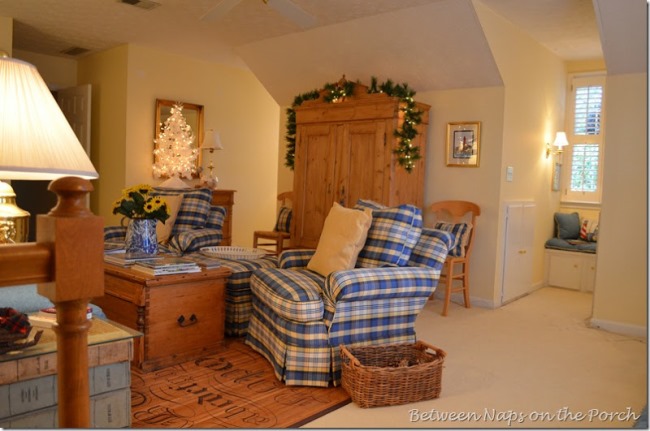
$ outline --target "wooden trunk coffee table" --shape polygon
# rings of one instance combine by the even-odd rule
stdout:
[[[218,347],[224,338],[225,315],[225,284],[232,271],[224,267],[193,273],[153,276],[138,271],[105,263],[105,293],[103,297],[94,299],[93,302],[102,308],[108,318],[124,325],[142,332],[144,336],[135,340],[133,364],[146,371],[154,370],[173,364],[189,360],[210,353]]]

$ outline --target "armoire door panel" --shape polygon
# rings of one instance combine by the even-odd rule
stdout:
[[[353,123],[340,126],[338,132],[340,138],[337,152],[336,185],[336,199],[342,206],[353,207],[359,199],[371,199],[379,202],[384,200],[384,177],[385,159],[384,155],[385,135],[385,123],[381,121],[371,122]]]
[[[328,103],[320,100],[306,101],[296,109],[296,143],[294,177],[294,209],[292,221],[292,247],[316,247],[325,220],[334,201],[348,207],[353,207],[359,199],[370,199],[388,206],[392,206],[407,203],[423,206],[425,160],[418,161],[411,174],[397,164],[397,157],[392,153],[399,143],[393,132],[401,126],[403,101],[383,94],[372,94],[349,98],[339,103]],[[430,106],[418,103],[416,107],[423,112],[422,123],[417,126],[421,132],[412,145],[419,145],[424,159]]]
[[[296,139],[294,191],[294,212],[297,216],[292,224],[292,245],[307,247],[316,247],[324,221],[332,205],[334,193],[333,184],[335,146],[332,141],[334,137],[332,126],[313,125],[302,128]]]

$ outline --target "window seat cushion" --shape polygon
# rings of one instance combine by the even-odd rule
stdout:
[[[569,251],[589,253],[596,253],[597,243],[580,240],[567,240],[559,238],[550,238],[545,244],[545,248],[552,249]]]

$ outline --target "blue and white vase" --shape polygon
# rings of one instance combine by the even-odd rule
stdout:
[[[125,243],[125,249],[127,253],[134,253],[157,254],[158,250],[158,246],[156,228],[157,220],[153,219],[131,219],[127,227]]]

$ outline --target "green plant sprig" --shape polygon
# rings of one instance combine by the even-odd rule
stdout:
[[[371,77],[371,84],[368,88],[368,94],[384,93],[391,97],[398,97],[402,105],[400,109],[403,113],[403,121],[401,127],[393,132],[398,141],[398,146],[392,151],[397,157],[398,164],[410,173],[415,166],[415,162],[421,158],[419,146],[413,145],[413,141],[418,135],[417,125],[421,124],[423,112],[417,108],[413,97],[416,93],[405,83],[395,85],[391,79],[379,84],[376,77]],[[287,142],[287,149],[285,157],[285,165],[293,171],[295,162],[295,147],[296,121],[295,108],[301,105],[304,101],[317,99],[321,96],[318,90],[313,91],[296,96],[291,107],[287,109],[287,132],[285,138]],[[325,92],[323,99],[329,103],[336,103],[348,95],[352,95],[356,84],[350,81],[345,81],[342,85],[338,83],[327,83],[322,87]]]

